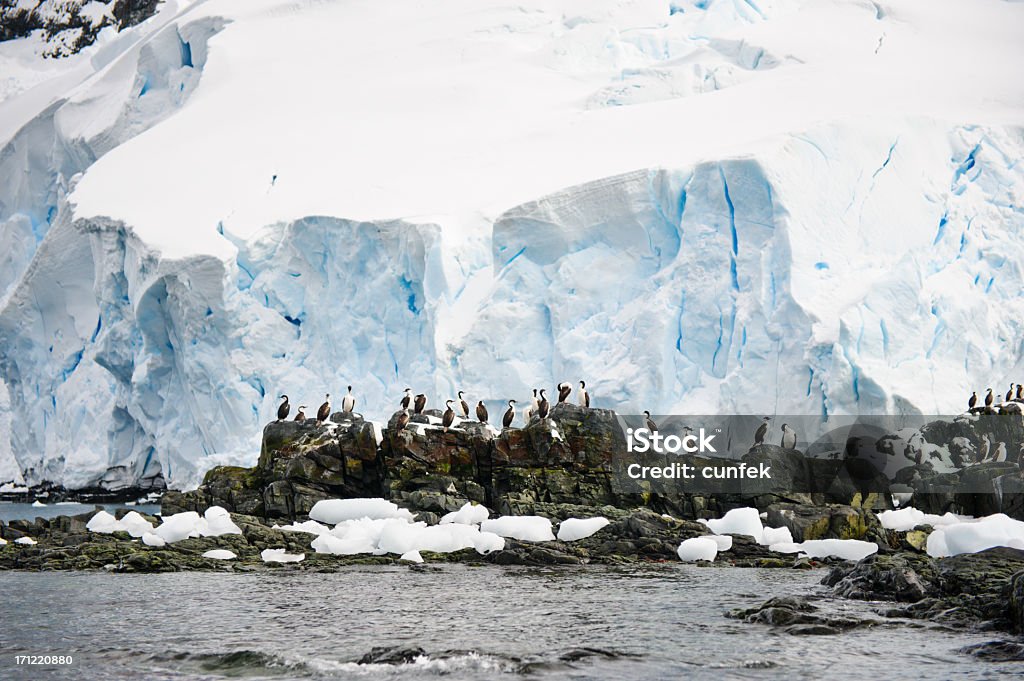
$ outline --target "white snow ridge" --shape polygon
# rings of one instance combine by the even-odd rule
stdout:
[[[756,3],[683,0],[481,0],[297,3],[290,0],[166,1],[153,18],[119,33],[107,27],[79,55],[43,60],[34,37],[0,43],[0,480],[116,488],[164,479],[174,488],[192,487],[213,464],[255,464],[262,425],[273,419],[278,394],[308,401],[352,383],[366,415],[389,415],[406,385],[437,399],[460,389],[485,398],[492,413],[556,378],[585,377],[595,405],[629,413],[945,413],[962,409],[963,396],[1018,367],[1024,340],[1024,210],[1024,83],[1023,3],[998,0],[905,0],[891,13],[863,0],[760,0]]]

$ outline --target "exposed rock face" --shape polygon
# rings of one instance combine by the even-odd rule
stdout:
[[[43,37],[51,46],[45,54],[51,57],[60,57],[73,54],[93,43],[101,30],[108,26],[114,26],[119,30],[138,24],[155,13],[159,0],[93,0],[91,4],[107,6],[102,14],[92,11],[85,13],[81,11],[84,5],[89,4],[88,0],[73,0],[57,3],[40,0],[36,2],[21,2],[7,0],[0,3],[0,41],[24,37],[37,30],[43,31]]]

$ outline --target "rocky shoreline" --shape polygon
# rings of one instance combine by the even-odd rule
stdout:
[[[503,432],[471,421],[446,431],[434,425],[438,412],[412,416],[414,427],[398,429],[393,418],[383,432],[356,414],[333,414],[328,424],[276,422],[266,426],[259,463],[253,468],[222,467],[211,470],[197,491],[165,493],[161,503],[163,516],[218,506],[227,510],[241,534],[192,537],[162,546],[150,546],[122,530],[103,535],[85,528],[94,513],[0,523],[0,570],[103,570],[120,573],[187,571],[336,571],[346,566],[407,564],[394,554],[331,555],[310,551],[316,534],[280,527],[307,520],[315,503],[324,499],[385,498],[412,512],[430,526],[468,502],[486,505],[495,515],[542,516],[556,525],[569,518],[605,517],[610,522],[600,531],[576,541],[525,542],[506,537],[504,548],[483,555],[472,548],[445,553],[421,552],[426,564],[454,562],[482,565],[572,566],[678,562],[677,550],[683,540],[705,536],[710,532],[700,520],[720,517],[733,508],[754,507],[769,526],[787,529],[795,542],[820,539],[855,539],[876,544],[878,552],[858,562],[804,557],[773,551],[744,534],[731,534],[731,548],[703,566],[797,569],[829,568],[822,581],[836,597],[877,601],[880,616],[919,619],[957,627],[977,627],[1015,633],[1024,633],[1024,551],[1005,547],[937,560],[925,552],[930,526],[898,531],[883,528],[875,512],[892,507],[889,493],[862,495],[855,484],[831,484],[827,491],[788,493],[784,485],[805,484],[807,463],[796,453],[769,446],[754,447],[743,461],[767,460],[784,474],[778,484],[699,495],[649,483],[639,491],[621,487],[612,452],[619,451],[622,435],[612,412],[558,404],[548,419]],[[831,634],[872,623],[821,615],[812,599],[772,599],[757,608],[732,614],[739,619],[778,626],[793,634]],[[919,496],[926,506],[960,501],[982,510],[993,502],[982,494],[958,498],[953,490],[938,490],[919,469],[932,486]],[[971,652],[996,659],[1021,659],[1013,641],[1003,641],[997,649]],[[300,563],[267,563],[261,555],[266,549],[306,555]],[[971,468],[970,475],[1014,476],[1007,465]],[[214,549],[231,551],[237,557],[229,562],[203,556]],[[159,518],[142,516],[156,526]],[[132,511],[121,509],[118,520]]]

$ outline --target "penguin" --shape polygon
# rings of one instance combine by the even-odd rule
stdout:
[[[585,386],[585,382],[581,380],[579,383],[579,394],[578,403],[580,407],[586,408],[590,408],[590,399],[589,394],[586,390]]]
[[[487,424],[488,420],[488,412],[481,399],[476,406],[476,415],[479,422]]]
[[[649,411],[645,411],[643,412],[645,419],[645,427],[652,433],[658,430],[657,424],[652,420],[651,415]]]
[[[557,385],[558,393],[558,404],[564,403],[567,399],[572,390],[570,385],[567,383],[561,383]]]
[[[329,392],[326,396],[326,400],[319,408],[317,414],[317,425],[325,421],[329,418],[331,412],[330,397]]]
[[[991,445],[987,434],[982,435],[982,440],[978,454],[978,461],[983,462],[987,459],[989,454]]]
[[[539,394],[540,400],[537,407],[537,415],[542,420],[548,417],[549,409],[549,402],[545,395],[546,389],[540,389]]]
[[[1010,383],[1009,389],[1005,395],[1005,402],[1009,402],[1013,399],[1014,391],[1014,383]]]
[[[509,428],[513,421],[515,414],[515,410],[513,405],[517,402],[514,400],[509,400],[508,405],[508,409],[505,413],[502,420],[503,428]]]
[[[977,403],[978,399],[976,392],[973,391],[968,403],[969,405],[969,411],[974,409]]]
[[[277,414],[278,416],[278,420],[282,420],[286,419],[290,411],[289,399],[287,395],[281,395],[279,399],[281,399],[284,401],[279,406]]]
[[[303,405],[298,408],[298,412],[295,417],[294,421],[301,423],[305,421],[306,418],[304,410],[307,408]]]
[[[400,403],[402,410],[408,410],[412,401],[411,388],[407,387],[404,391],[404,395]]]
[[[403,407],[399,416],[396,422],[396,431],[403,431],[408,424],[410,420],[410,416],[407,407]]]
[[[445,402],[446,408],[442,417],[442,426],[446,432],[452,424],[455,417],[455,413],[451,406],[454,400],[448,400]]]
[[[781,448],[788,450],[795,450],[797,439],[797,433],[785,423],[782,426],[782,431]]]
[[[769,425],[770,417],[763,417],[762,423],[755,432],[754,446],[758,446],[763,444],[768,431]]]
[[[417,394],[414,401],[414,414],[421,414],[423,411],[426,404],[426,396],[423,394]]]
[[[463,415],[464,418],[468,419],[470,415],[468,402],[463,398],[463,391],[458,391],[458,397]]]
[[[991,407],[993,403],[994,399],[992,388],[989,388],[985,397],[985,407]]]
[[[352,393],[352,387],[350,384],[348,387],[348,391],[342,402],[342,413],[351,413],[353,412],[356,401]]]
[[[1007,450],[1005,442],[1000,441],[997,446],[995,455],[994,460],[996,462],[1005,462],[1007,459]]]

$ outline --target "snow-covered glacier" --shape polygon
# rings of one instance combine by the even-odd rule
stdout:
[[[14,74],[0,96],[0,479],[84,486],[195,485],[212,464],[254,462],[262,429],[283,393],[314,410],[329,392],[337,403],[351,384],[364,414],[386,419],[408,385],[437,405],[460,389],[497,411],[507,398],[525,399],[531,388],[585,378],[595,404],[626,412],[811,414],[940,413],[961,409],[969,392],[1023,380],[1024,83],[1014,74],[1023,54],[1024,5],[997,0],[863,2],[842,0],[688,1],[298,3],[274,0],[210,2],[167,2],[137,27],[101,30],[95,44],[65,59],[43,59],[39,35],[0,43],[0,68]]]

